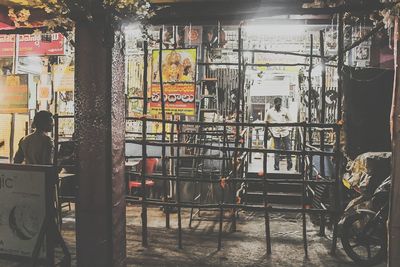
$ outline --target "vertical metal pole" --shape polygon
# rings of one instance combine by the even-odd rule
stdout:
[[[344,14],[341,12],[340,14],[339,12],[338,27],[338,60],[337,64],[338,78],[338,106],[337,121],[340,121],[342,118],[342,108],[343,88],[343,80],[342,69],[344,65],[344,59],[345,53],[343,53],[344,48],[344,44],[343,19]]]
[[[218,243],[218,250],[221,250],[222,246],[222,237],[223,221],[223,217],[224,211],[223,207],[225,196],[225,184],[220,184],[221,192],[220,209],[219,222]],[[227,136],[227,130],[225,117],[224,115],[223,123],[224,121],[223,130],[223,156],[221,172],[221,179],[225,179],[226,171],[226,166],[227,154],[225,149],[228,147]]]
[[[14,39],[15,37],[14,44],[14,49],[13,60],[13,64],[12,73],[15,74],[18,72],[19,56],[19,35],[17,34],[15,34]]]
[[[335,151],[336,164],[335,169],[335,179],[334,210],[333,219],[334,223],[332,243],[331,253],[335,255],[337,243],[338,227],[338,216],[341,211],[340,202],[341,204],[341,194],[340,167],[340,130],[338,125],[335,131],[336,140]],[[338,122],[342,120],[342,111],[343,79],[342,70],[344,62],[344,57],[345,53],[342,53],[343,49],[344,34],[343,29],[343,18],[344,14],[339,12],[338,27],[338,62],[337,66],[338,76],[338,107],[337,120]]]
[[[58,112],[58,92],[55,92],[54,95],[54,114],[57,114]],[[51,86],[53,87],[53,82],[51,82]]]
[[[180,147],[178,144],[177,148],[176,155],[177,153],[176,170],[176,196],[178,207],[177,206],[178,214],[178,246],[181,250],[182,248],[182,225],[180,201],[181,201],[180,194],[180,169],[179,171],[180,165]],[[182,126],[179,119],[178,118],[177,131],[178,143],[179,145],[181,142],[181,138]]]
[[[268,209],[268,205],[267,182],[267,177],[268,179],[267,172],[267,155],[268,155],[265,151],[263,154],[263,190],[264,210],[265,225],[266,239],[266,243],[267,253],[269,256],[272,252],[271,247],[271,245],[270,226]],[[267,149],[268,126],[268,123],[267,123],[264,129],[264,149]]]
[[[59,118],[58,114],[55,114],[54,117],[54,145],[55,149],[54,150],[53,161],[53,165],[58,165],[58,156],[59,138]],[[62,221],[59,222],[62,223]]]
[[[238,32],[238,77],[239,81],[237,90],[236,99],[236,121],[235,119],[236,124],[235,139],[234,162],[233,166],[234,168],[234,178],[238,178],[238,151],[237,149],[239,144],[240,132],[240,113],[241,87],[241,81],[242,77],[241,76],[242,54],[241,30],[241,27],[239,27]],[[237,209],[233,208],[232,213],[232,231],[236,231],[236,210]],[[236,183],[235,179],[232,183],[232,194],[234,203],[236,203]]]
[[[239,87],[242,92],[241,93],[241,98],[242,96],[241,102],[242,100],[242,105],[241,122],[244,123],[245,119],[245,113],[246,107],[244,89],[245,77],[246,67],[244,64],[242,74],[242,78],[241,82],[240,87]],[[243,40],[241,40],[242,45],[241,46],[243,49]],[[241,59],[242,63],[243,65],[244,60],[245,59]],[[241,130],[245,129],[244,128],[242,125]],[[244,141],[242,146],[243,148],[244,146]],[[243,55],[242,56],[243,58]]]
[[[11,123],[10,134],[10,142],[9,149],[10,149],[9,153],[10,159],[9,159],[11,164],[13,161],[14,152],[14,148],[15,130],[15,125],[16,117],[15,113],[13,113],[11,114],[11,118],[10,125]]]
[[[143,196],[142,197],[142,210],[141,214],[142,224],[142,246],[147,247],[148,245],[148,241],[147,234],[148,236],[147,223],[147,206],[146,199],[147,201],[146,188],[146,176],[147,154],[147,121],[148,91],[147,70],[148,72],[148,42],[144,40],[143,46],[144,50],[143,81],[143,109],[142,132],[142,159],[141,182],[141,188]]]
[[[161,100],[162,122],[162,174],[164,177],[167,175],[166,164],[166,148],[165,144],[166,140],[166,124],[165,101],[162,72],[162,62],[163,40],[163,27],[161,27],[159,32],[160,36],[159,55],[159,70],[160,88]],[[170,226],[170,219],[169,208],[166,206],[164,206],[164,210],[166,217],[166,227],[169,228]],[[164,197],[164,201],[167,202],[168,200],[168,195],[167,188],[168,184],[166,180],[164,180],[163,185]]]
[[[312,123],[312,80],[313,58],[313,34],[310,34],[310,60],[308,76],[308,100],[309,104],[308,109],[308,123]],[[303,213],[302,211],[303,231],[303,244],[306,258],[308,255],[307,236],[306,231],[306,215],[304,210],[305,208],[305,198],[306,186],[304,182],[306,177],[307,173],[304,173],[303,177],[302,198],[302,205]],[[313,178],[312,177],[313,165],[313,157],[311,154],[309,158],[310,159],[308,168],[309,170],[309,179]],[[304,134],[303,153],[304,151],[303,157],[305,157],[305,145],[307,141],[306,134],[307,130],[304,125]],[[312,127],[308,127],[309,144],[312,145]]]
[[[311,123],[312,121],[312,78],[313,58],[313,36],[314,35],[310,34],[310,61],[308,75],[308,118],[308,122]],[[312,145],[312,133],[311,128],[308,129],[310,145]]]
[[[173,42],[174,40],[173,48],[176,49],[177,47],[177,30],[178,26],[173,25]]]
[[[322,29],[320,32],[320,39],[319,37],[320,45],[321,67],[322,67],[321,72],[321,123],[326,124],[326,98],[325,100],[326,94],[326,64],[324,56],[325,55],[324,50],[324,32]],[[325,152],[325,129],[320,130],[320,149]],[[319,235],[324,237],[325,233],[325,215],[321,213],[320,230]],[[325,177],[325,156],[321,154],[320,159],[320,171],[322,176]]]
[[[14,162],[13,161],[14,153],[14,145],[15,133],[16,117],[15,113],[11,113],[11,122],[10,139],[10,143],[9,147],[10,151],[9,156],[10,154],[10,163]],[[17,74],[18,70],[19,49],[19,35],[15,33],[14,40],[14,48],[13,67],[12,72],[13,74]]]
[[[174,164],[178,164],[178,161],[177,161],[173,158],[175,154],[175,149],[173,145],[171,145],[170,148],[170,157],[168,161],[169,167],[169,174],[170,176],[174,176],[176,173],[176,169],[174,166]],[[178,187],[177,189],[176,180],[174,185],[174,183],[172,179],[167,181],[170,186],[169,194],[172,196],[174,195],[174,189],[176,188],[178,191],[179,189]],[[170,136],[169,143],[172,144],[173,144],[175,139],[174,140],[175,124],[173,123],[171,123],[170,132]],[[175,120],[175,115],[171,115],[171,120]],[[179,131],[178,126],[177,124],[177,131]],[[177,115],[179,121],[179,114],[178,116]],[[176,136],[179,138],[179,135]],[[179,150],[179,146],[177,149]]]
[[[302,177],[303,181],[302,186],[302,212],[303,240],[303,244],[306,258],[308,257],[308,253],[307,234],[307,230],[306,215],[305,211],[306,205],[305,201],[306,195],[307,186],[306,181],[306,176],[307,174],[304,169],[304,163],[306,155],[306,139],[305,137],[304,140],[302,144],[302,161],[301,163],[302,167],[301,169],[303,173]],[[309,171],[309,179],[312,178],[312,160],[310,160]],[[304,123],[303,127],[303,131],[304,137],[306,136],[306,123]],[[310,137],[310,143],[311,141],[311,135]],[[312,156],[309,157],[312,159]]]
[[[321,123],[325,124],[326,120],[326,98],[325,100],[326,94],[326,64],[324,56],[324,32],[322,29],[320,32],[320,45],[321,67]],[[320,139],[320,149],[325,152],[325,135],[324,128],[321,132]],[[321,173],[324,178],[325,176],[325,166],[324,157],[322,154],[320,159]]]

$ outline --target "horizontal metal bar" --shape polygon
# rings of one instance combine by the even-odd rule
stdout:
[[[249,210],[264,211],[265,207],[262,205],[257,205],[235,204],[226,203],[214,204],[203,204],[188,202],[183,202],[179,203],[173,202],[165,202],[156,200],[146,199],[145,201],[128,195],[125,200],[130,203],[140,204],[144,203],[148,205],[164,206],[185,208],[216,209],[220,210],[221,208],[226,209],[232,208],[245,210]],[[273,212],[295,212],[318,213],[331,213],[332,211],[322,209],[308,208],[310,209],[302,208],[282,208],[274,207],[269,205],[267,208],[268,211]]]
[[[294,122],[290,123],[252,123],[230,122],[199,122],[195,121],[191,122],[187,121],[183,121],[165,120],[166,123],[186,125],[200,125],[204,127],[209,126],[233,126],[256,127],[308,127],[331,128],[337,128],[341,126],[337,124],[319,123]],[[127,120],[135,120],[155,122],[162,122],[162,119],[149,118],[143,117],[126,117]]]
[[[246,63],[245,66],[263,67],[267,67],[284,66],[309,66],[309,64],[301,63]]]
[[[61,115],[55,114],[54,117],[55,118],[61,119],[68,118],[74,118],[74,115]]]
[[[139,96],[129,96],[131,97],[127,97],[127,99],[132,100],[144,100],[144,98]],[[152,98],[147,98],[150,99]]]
[[[306,57],[311,57],[311,55],[309,54],[305,54],[293,52],[280,51],[270,50],[251,49],[241,49],[242,52],[246,52],[263,53],[275,54],[288,55]],[[326,58],[326,57],[318,55],[312,55],[313,57],[322,58]],[[240,50],[236,49],[233,49],[233,52],[237,52]]]
[[[335,181],[325,181],[294,179],[271,179],[267,178],[266,181],[270,184],[323,184],[330,185],[335,183]],[[212,183],[220,183],[221,179],[213,178],[210,179],[210,175],[204,175],[203,178],[196,178],[200,175],[196,175],[196,177],[191,177],[187,175],[179,175],[179,181],[193,182]],[[223,180],[227,183],[234,182],[252,182],[256,183],[260,182],[260,183],[265,181],[261,178],[262,179],[256,178],[232,178],[228,176]],[[162,180],[172,181],[176,181],[177,177],[175,176],[151,175],[144,175],[145,179]],[[135,175],[139,178],[141,178],[141,172],[133,171],[128,171],[127,174],[131,174]],[[275,175],[272,173],[267,173],[267,177],[272,177]]]
[[[212,65],[217,66],[238,66],[239,63],[225,62],[218,62],[220,63],[212,62],[199,62],[196,64],[203,66],[208,66]]]
[[[279,150],[275,149],[253,148],[234,147],[222,146],[217,146],[200,144],[184,143],[172,143],[164,142],[166,143],[148,141],[144,142],[140,140],[126,140],[126,143],[131,143],[143,145],[143,144],[148,145],[156,146],[179,147],[186,147],[203,148],[212,150],[227,151],[253,152],[268,153],[275,153],[285,155],[318,155],[333,156],[337,153],[334,152],[322,151],[308,151],[308,150],[304,152],[300,150]]]

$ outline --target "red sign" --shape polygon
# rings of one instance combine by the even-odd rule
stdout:
[[[64,46],[64,42],[65,40],[63,35],[59,33],[54,33],[52,34],[48,34],[48,40],[42,40],[42,34],[30,34],[18,35],[19,41],[19,56],[34,56],[57,55],[65,55]],[[0,35],[0,57],[14,57],[15,39],[15,35]]]
[[[193,83],[177,83],[175,84],[164,84],[164,90],[165,108],[166,114],[170,114],[175,115],[184,114],[188,116],[195,116],[195,89],[196,85]],[[152,84],[151,91],[150,114],[154,115],[161,114],[161,103],[160,84]]]

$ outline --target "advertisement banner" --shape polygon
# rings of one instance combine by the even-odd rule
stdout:
[[[0,169],[0,254],[12,255],[28,257],[31,257],[35,245],[37,241],[38,235],[46,213],[46,173],[44,172],[21,170]]]
[[[174,50],[163,50],[162,67],[162,73],[165,103],[166,114],[194,116],[195,112],[196,75],[196,69],[197,49],[176,49]],[[152,80],[151,91],[150,114],[154,115],[161,114],[161,99],[160,88],[159,65],[159,50],[154,50],[152,54]]]
[[[164,88],[165,110],[166,114],[177,115],[195,116],[195,84],[164,84]],[[153,84],[152,89],[150,107],[150,114],[153,115],[161,114],[161,103],[160,84]]]
[[[59,92],[74,91],[74,66],[57,65],[53,65],[53,82],[54,90],[55,92]]]
[[[61,33],[45,34],[44,37],[46,38],[42,38],[43,34],[24,34],[18,35],[19,41],[19,56],[34,56],[57,55],[65,55],[64,43],[65,39]],[[3,57],[14,57],[15,40],[15,35],[0,35],[0,55]]]
[[[10,75],[0,76],[0,113],[28,113],[28,74],[20,74],[18,75]]]

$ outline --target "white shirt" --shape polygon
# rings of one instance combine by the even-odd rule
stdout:
[[[280,111],[277,111],[274,106],[273,108],[269,109],[266,114],[266,121],[270,123],[285,123],[290,121],[290,118],[289,113],[287,109],[281,107]],[[280,137],[284,137],[289,135],[289,131],[288,127],[269,127],[270,130],[273,136],[274,137],[278,138]]]

